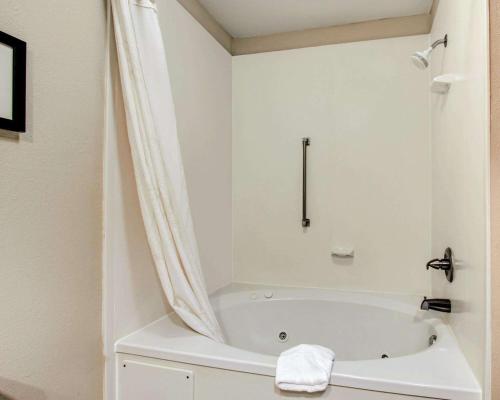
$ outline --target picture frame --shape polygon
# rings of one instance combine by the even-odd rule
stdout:
[[[25,132],[26,128],[26,62],[27,46],[26,42],[0,31],[0,130],[5,130],[17,132]]]

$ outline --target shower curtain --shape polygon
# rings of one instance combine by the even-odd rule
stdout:
[[[177,132],[175,113],[164,47],[158,20],[155,0],[110,0],[126,115],[128,134],[142,215],[149,244],[162,286],[169,303],[182,320],[194,330],[218,342],[223,342],[223,336],[207,295],[201,268],[199,254],[193,227]]]

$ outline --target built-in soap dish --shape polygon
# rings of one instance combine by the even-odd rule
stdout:
[[[350,246],[334,246],[330,254],[334,257],[346,258],[350,258],[354,257],[354,247]]]
[[[434,77],[431,86],[431,92],[439,94],[447,94],[449,91],[452,84],[462,79],[460,76],[455,74],[445,74]]]

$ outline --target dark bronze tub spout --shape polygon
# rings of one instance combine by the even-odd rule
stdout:
[[[448,299],[430,299],[424,298],[424,299],[421,304],[420,309],[423,310],[431,310],[448,313],[451,313],[451,301]]]

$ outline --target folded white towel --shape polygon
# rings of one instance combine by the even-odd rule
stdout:
[[[281,390],[297,392],[307,392],[311,393],[324,391],[328,386],[335,357],[334,352],[327,348],[317,345],[311,345],[303,344],[287,350],[282,353],[279,358],[277,364],[275,385]]]

